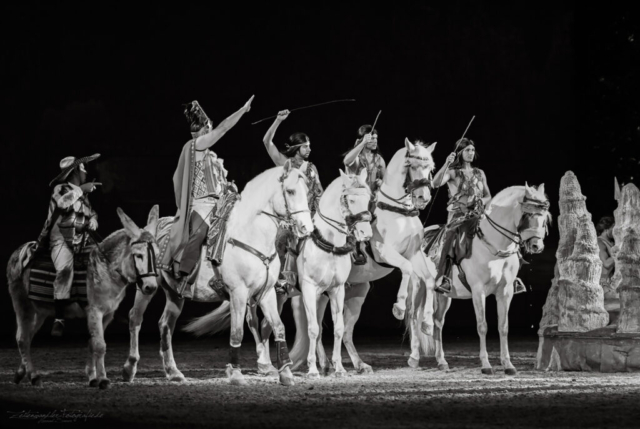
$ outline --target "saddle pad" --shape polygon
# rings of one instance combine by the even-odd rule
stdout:
[[[53,283],[56,277],[56,271],[49,252],[44,252],[35,256],[31,263],[26,268],[29,281],[29,291],[28,295],[30,299],[54,303],[54,294]],[[74,275],[71,290],[71,300],[87,302],[87,266],[90,252],[88,251],[76,255],[74,262]]]
[[[375,259],[372,249],[370,240],[369,242],[368,240],[365,245],[365,250],[369,257],[379,265],[385,268],[389,268],[394,269],[398,267],[396,267],[379,261]]]

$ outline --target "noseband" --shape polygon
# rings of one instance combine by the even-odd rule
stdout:
[[[157,277],[156,264],[156,257],[152,242],[144,240],[139,240],[129,243],[132,245],[146,243],[147,247],[147,258],[148,262],[147,267],[147,271],[143,273],[139,271],[134,259],[134,268],[136,272],[136,277],[135,282],[137,287],[140,288],[142,287],[142,279],[148,277]]]
[[[280,225],[287,227],[292,227],[293,223],[292,218],[293,215],[306,212],[310,212],[309,208],[292,212],[290,211],[286,195],[286,191],[284,187],[284,181],[288,176],[284,174],[278,179],[281,185],[281,189],[284,203],[286,215],[282,216],[277,213],[273,214],[266,212],[263,209],[262,213],[273,218],[277,220]]]

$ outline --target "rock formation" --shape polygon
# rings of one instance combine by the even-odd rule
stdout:
[[[613,286],[617,291],[620,297],[620,318],[618,324],[617,332],[626,334],[633,333],[640,333],[640,192],[634,184],[627,184],[622,190],[618,207],[614,213],[616,223],[613,231],[615,242],[613,253],[615,260],[615,273],[612,280]]]

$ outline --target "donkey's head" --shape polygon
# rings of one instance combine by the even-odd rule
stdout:
[[[357,241],[368,241],[372,236],[372,231],[371,224],[372,216],[369,210],[369,205],[372,195],[366,181],[367,177],[367,170],[363,168],[359,175],[347,175],[340,168],[340,172],[343,183],[343,187],[340,200],[340,204],[342,215],[345,219],[349,231],[352,231]]]
[[[144,294],[152,294],[157,290],[158,284],[157,282],[156,255],[160,252],[155,238],[159,212],[159,208],[156,204],[151,210],[148,217],[147,225],[141,230],[120,208],[117,208],[117,212],[125,232],[129,239],[128,243],[121,262],[121,269],[123,276],[132,283],[135,283],[137,288]]]

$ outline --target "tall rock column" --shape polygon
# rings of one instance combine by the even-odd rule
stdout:
[[[615,271],[612,281],[620,296],[620,317],[617,330],[618,333],[640,333],[640,192],[634,184],[627,184],[622,191],[618,207],[614,213],[616,223],[613,231],[615,243],[613,250],[615,261]]]

